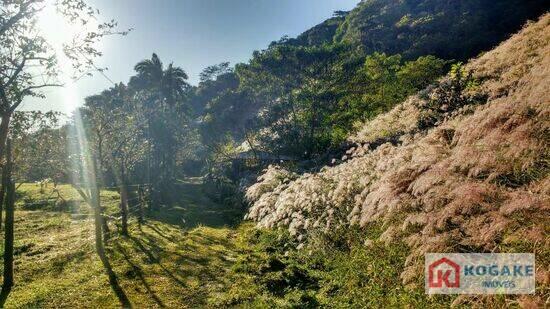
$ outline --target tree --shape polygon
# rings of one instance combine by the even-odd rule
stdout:
[[[99,95],[87,98],[85,107],[86,117],[90,131],[94,132],[94,137],[92,141],[96,146],[96,156],[99,162],[104,168],[103,173],[110,171],[114,174],[116,182],[120,189],[121,234],[128,235],[128,203],[129,189],[128,189],[130,173],[135,166],[144,160],[148,142],[145,138],[145,121],[142,120],[131,99],[131,94],[126,86],[121,83],[103,92]]]
[[[154,52],[152,58],[139,62],[135,67],[135,71],[139,74],[132,78],[130,83],[138,89],[145,89],[151,91],[158,96],[157,100],[150,101],[159,108],[169,106],[173,106],[180,101],[186,94],[190,86],[186,81],[188,77],[184,70],[178,67],[174,67],[173,63],[169,64],[165,70],[163,64],[159,57]]]
[[[351,12],[347,11],[337,10],[338,11],[334,11],[333,14],[334,17],[346,17]]]
[[[28,182],[39,181],[45,179],[50,179],[55,183],[53,184],[67,180],[67,174],[66,167],[68,164],[68,159],[66,149],[66,132],[65,128],[60,126],[60,119],[63,115],[57,112],[23,111],[18,111],[14,113],[10,126],[10,134],[12,141],[13,148],[14,176],[17,182]]]
[[[215,65],[210,66],[204,69],[200,74],[200,82],[203,83],[216,80],[218,76],[230,73],[233,71],[230,67],[230,63],[228,62],[222,62],[222,63]]]
[[[131,304],[123,290],[120,286],[116,275],[113,270],[105,251],[105,246],[102,237],[104,232],[103,227],[103,217],[101,204],[100,191],[97,185],[97,159],[93,154],[89,155],[85,153],[88,146],[86,143],[73,143],[71,156],[82,166],[75,167],[79,170],[72,171],[72,174],[78,175],[80,179],[87,184],[84,186],[80,186],[73,182],[73,186],[84,200],[92,209],[94,217],[94,227],[95,245],[96,251],[106,271],[112,288],[119,300],[123,308],[131,308]],[[78,132],[81,128],[73,126],[72,129],[74,129],[73,136],[77,136],[83,134],[83,132]],[[76,117],[80,117],[78,111]],[[86,149],[79,149],[80,147]]]
[[[400,55],[388,55],[381,53],[375,53],[363,59],[362,64],[350,74],[351,78],[346,83],[342,83],[336,88],[338,104],[337,110],[330,115],[330,123],[334,132],[340,132],[340,136],[346,136],[353,128],[354,124],[365,122],[379,114],[387,111],[413,94],[423,89],[443,75],[447,68],[448,62],[432,56],[424,56],[412,61],[404,61]]]
[[[184,70],[171,64],[165,69],[157,54],[153,54],[151,59],[144,60],[135,65],[135,70],[138,74],[130,79],[129,86],[135,93],[135,97],[139,104],[138,108],[142,109],[147,118],[147,129],[146,134],[149,141],[149,171],[154,171],[149,176],[152,188],[153,205],[158,205],[162,192],[168,192],[174,179],[178,140],[178,133],[184,126],[189,110],[187,97],[191,89],[186,81],[188,77]]]
[[[144,156],[147,148],[147,143],[143,141],[143,136],[140,124],[136,122],[132,116],[127,116],[119,119],[119,123],[125,127],[116,130],[116,134],[109,136],[108,143],[110,151],[109,155],[114,166],[115,171],[120,190],[121,201],[120,205],[121,211],[121,223],[122,221],[121,231],[123,235],[128,235],[128,217],[129,213],[128,209],[129,205],[129,173]]]
[[[94,60],[102,54],[96,47],[96,43],[106,36],[114,34],[127,34],[115,30],[117,22],[96,23],[98,13],[83,0],[60,0],[52,4],[44,0],[4,0],[0,12],[0,162],[3,162],[12,116],[26,97],[44,97],[43,90],[49,87],[58,87],[63,85],[58,60],[62,56],[59,52],[64,53],[64,57],[70,62],[68,67],[72,67],[75,72],[63,72],[64,75],[81,76],[97,69]],[[69,41],[57,48],[48,43],[42,30],[38,28],[37,24],[39,13],[49,5],[55,5],[58,12],[74,24],[82,26],[82,31]],[[96,232],[96,246],[101,259],[105,260],[101,235]],[[6,182],[2,191],[7,193],[6,200],[14,199],[13,185]],[[5,275],[3,288],[8,292],[2,294],[2,301],[6,299],[13,281]],[[13,243],[13,227],[6,226],[6,246],[9,238]],[[13,226],[13,217],[6,211],[6,223],[10,220]],[[98,198],[99,194],[89,194],[89,200]],[[100,220],[96,220],[96,230],[101,231]],[[3,169],[12,170],[9,163]],[[95,208],[99,203],[90,203]],[[12,262],[8,258],[5,263]],[[109,265],[103,262],[107,269]]]
[[[318,149],[325,148],[326,143],[317,138],[326,135],[323,124],[327,115],[334,110],[335,101],[334,94],[330,91],[340,80],[334,78],[333,70],[342,62],[348,52],[348,46],[336,44],[310,47],[279,46],[258,55],[257,59],[252,59],[250,67],[239,67],[237,71],[241,79],[241,87],[256,95],[255,99],[259,101],[268,102],[265,107],[254,120],[255,131],[265,131],[258,138],[259,142],[263,147],[277,153],[299,157],[310,158],[317,153]]]
[[[22,0],[20,1],[3,1],[3,5],[0,11],[0,115],[1,119],[0,128],[0,161],[3,157],[5,141],[7,140],[10,118],[26,97],[44,97],[42,90],[49,87],[58,87],[64,85],[59,78],[59,72],[56,51],[46,40],[43,32],[36,26],[38,15],[49,4],[42,0]],[[101,23],[63,45],[63,50],[67,58],[71,60],[75,75],[85,74],[96,68],[93,60],[102,54],[96,47],[96,43],[103,37],[117,33],[122,34],[127,33],[115,31],[116,23],[113,21],[105,23]],[[56,3],[57,9],[61,14],[75,23],[85,25],[91,25],[90,20],[96,19],[98,13],[83,0],[61,0]]]
[[[3,259],[3,282],[0,294],[0,307],[4,307],[5,302],[9,294],[14,283],[13,274],[14,235],[14,219],[15,189],[15,184],[12,179],[12,162],[11,143],[8,139],[6,149],[7,161],[3,169],[2,182],[2,187],[5,188],[6,193],[5,204],[5,210],[6,214],[5,221],[4,252]]]

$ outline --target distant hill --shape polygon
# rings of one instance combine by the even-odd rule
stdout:
[[[444,59],[466,60],[482,51],[491,49],[500,42],[506,39],[508,35],[519,30],[526,20],[536,19],[550,8],[550,4],[543,5],[544,1],[532,0],[469,0],[451,1],[429,0],[403,0],[399,1],[377,0],[362,0],[351,12],[339,12],[333,17],[306,31],[294,39],[289,39],[287,43],[300,46],[314,46],[336,42],[345,42],[360,48],[364,53],[383,52],[390,54],[401,54],[410,59],[423,55],[434,55]]]
[[[422,55],[430,54],[445,59],[464,60],[476,55],[481,51],[490,49],[503,40],[511,33],[518,31],[527,19],[535,19],[550,8],[550,4],[535,0],[466,0],[452,1],[430,0],[404,0],[398,1],[376,0],[364,0],[354,9],[350,13],[339,27],[334,39],[336,41],[348,42],[361,47],[366,54],[376,51],[392,54],[401,53],[407,58],[415,58]]]

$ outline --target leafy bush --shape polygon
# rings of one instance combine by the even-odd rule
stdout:
[[[260,230],[251,228],[245,225],[239,232],[244,241],[240,245],[244,250],[229,275],[233,283],[232,288],[212,300],[213,304],[221,306],[307,308],[330,307],[366,308],[375,307],[396,307],[407,305],[418,307],[447,307],[454,297],[428,297],[421,288],[408,288],[402,285],[399,275],[404,264],[407,253],[403,244],[397,243],[387,246],[375,241],[367,246],[362,243],[365,237],[376,238],[381,229],[374,228],[369,230],[356,228],[340,234],[341,239],[346,239],[346,249],[334,248],[328,241],[326,247],[319,242],[302,250],[292,249],[293,240],[289,237],[288,232],[264,229]]]
[[[481,104],[487,101],[487,95],[481,92],[479,81],[474,78],[472,72],[466,72],[461,62],[453,65],[448,78],[444,80],[432,89],[424,91],[424,100],[419,101],[419,109],[423,112],[420,116],[418,127],[422,129],[434,126],[446,118],[450,117],[452,113],[466,106]]]

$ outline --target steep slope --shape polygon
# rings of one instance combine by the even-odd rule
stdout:
[[[495,49],[472,61],[463,68],[457,68],[439,83],[368,123],[352,140],[357,143],[337,166],[323,168],[320,173],[302,175],[293,181],[289,174],[278,168],[270,168],[260,181],[248,190],[247,196],[252,204],[248,216],[262,227],[286,227],[301,243],[299,247],[306,246],[313,235],[332,234],[347,230],[351,226],[380,227],[382,235],[364,241],[367,246],[380,241],[387,243],[404,240],[408,245],[408,257],[401,276],[404,283],[419,283],[418,278],[422,270],[422,255],[427,252],[535,252],[537,256],[537,279],[542,292],[549,284],[550,240],[547,236],[550,223],[550,94],[547,88],[550,83],[550,15],[546,14]]]

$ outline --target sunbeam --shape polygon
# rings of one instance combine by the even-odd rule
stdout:
[[[60,90],[62,96],[64,111],[68,116],[72,114],[73,124],[69,133],[67,146],[71,157],[72,171],[71,175],[73,183],[78,184],[89,191],[97,188],[92,157],[89,150],[87,138],[83,123],[82,116],[78,108],[80,104],[78,92],[77,81],[74,77],[74,70],[72,60],[68,57],[64,51],[65,46],[75,40],[81,35],[87,31],[91,25],[81,25],[77,22],[70,22],[57,8],[55,0],[49,0],[45,5],[38,20],[38,26],[41,32],[55,53],[58,67],[58,73],[57,78],[63,86]]]

